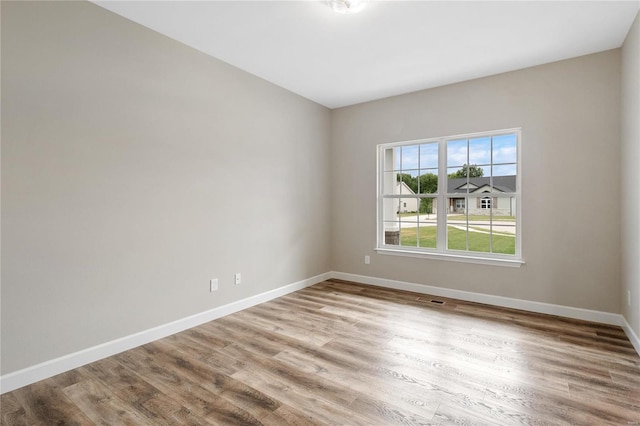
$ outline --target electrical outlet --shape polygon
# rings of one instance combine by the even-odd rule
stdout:
[[[370,256],[366,255],[364,258],[364,263],[367,265],[371,264],[370,263]]]
[[[238,285],[241,283],[241,273],[236,273],[235,276],[235,284]]]
[[[631,292],[629,289],[627,292],[628,306],[631,306]]]
[[[215,279],[211,279],[210,282],[210,292],[213,292],[218,290],[218,280],[217,278]]]

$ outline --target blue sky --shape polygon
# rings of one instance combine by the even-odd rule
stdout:
[[[454,140],[447,142],[447,173],[452,173],[458,170],[465,164],[476,164],[484,169],[486,177],[491,174],[490,166],[493,162],[493,176],[516,175],[516,163],[517,159],[516,134],[507,134],[505,135],[493,136],[493,153],[492,149],[492,137],[483,137],[468,139]],[[396,168],[414,176],[429,173],[437,174],[438,156],[438,142],[406,146],[396,148]]]

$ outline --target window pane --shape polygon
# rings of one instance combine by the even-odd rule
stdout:
[[[403,228],[401,232],[400,240],[400,244],[403,246],[413,247],[417,247],[417,228]]]
[[[466,214],[466,198],[462,197],[453,197],[448,199],[448,207],[447,211],[449,215],[455,215],[455,217],[450,217],[450,219],[457,220],[466,220],[465,216]]]
[[[397,179],[397,189],[396,194],[406,194],[415,195],[418,190],[418,170],[412,170],[404,171],[403,169],[402,173],[399,173]]]
[[[471,178],[489,177],[491,172],[491,165],[478,165],[472,163],[470,166],[464,165],[462,167],[453,169],[454,176],[449,176],[455,178],[466,178],[473,179]]]
[[[426,227],[427,228],[420,227],[402,228],[402,232],[401,241],[403,246],[430,248],[436,248],[436,226]]]
[[[437,199],[433,198],[421,198],[419,201],[419,213],[422,215],[428,215],[419,220],[426,220],[431,218],[431,216],[435,217],[437,210]]]
[[[418,232],[419,228],[417,223],[407,223],[403,222],[401,225],[400,244],[403,246],[418,247]]]
[[[509,134],[507,135],[493,136],[493,163],[516,163],[517,161],[516,134]]]
[[[452,250],[458,250],[467,251],[467,226],[466,221],[467,219],[466,214],[455,214],[447,216],[447,249]],[[453,199],[448,199],[450,207]]]
[[[447,161],[449,166],[448,173],[449,179],[457,179],[476,178],[485,176],[489,176],[491,168],[490,166],[491,154],[491,137],[482,137],[469,140],[457,141],[452,141],[447,143],[447,147],[448,157]],[[458,187],[460,182],[453,182],[454,187]]]
[[[507,175],[495,176],[491,180],[493,185],[492,190],[493,194],[508,193],[512,193],[516,192],[516,174]]]
[[[388,148],[384,149],[383,153],[384,159],[383,157],[384,171],[400,170],[400,148]]]
[[[427,198],[423,199],[406,197],[408,198],[404,198],[384,199],[385,207],[385,217],[384,226],[385,244],[390,245],[399,245],[415,247],[436,248],[437,225],[436,202],[436,198]],[[420,209],[419,213],[413,209]]]
[[[384,222],[384,244],[389,245],[400,245],[400,224],[397,222]]]
[[[517,169],[516,164],[504,164],[502,165],[494,165],[492,168],[492,175],[495,176],[510,176],[508,175],[514,176],[516,175]]]
[[[383,195],[391,195],[396,194],[399,188],[398,185],[398,172],[392,171],[394,172],[385,172],[383,178]]]
[[[462,140],[456,140],[447,142],[447,167],[460,167],[468,163],[467,139]]]
[[[383,201],[383,220],[386,221],[396,222],[399,220],[398,215],[399,210],[400,212],[400,199],[396,198],[385,198]]]
[[[400,198],[400,205],[399,210],[400,220],[404,222],[411,222],[416,223],[418,219],[417,217],[420,199],[413,197]]]
[[[448,217],[447,236],[447,248],[450,250],[455,250],[481,252],[491,252],[491,233],[490,229],[491,223],[491,217],[488,215],[484,216],[480,215],[452,215]]]
[[[468,251],[483,252],[491,252],[491,198],[487,197],[483,197],[481,200],[481,209],[479,214],[471,216],[469,218],[467,230],[468,246]]]
[[[470,185],[468,181],[466,169],[459,167],[454,168],[448,168],[447,171],[448,178],[447,181],[447,193],[458,194],[466,194],[471,187],[471,191],[477,187],[472,184]]]
[[[383,218],[384,244],[391,245],[399,245],[400,227],[398,213],[400,206],[400,199],[394,198],[383,199]]]
[[[431,198],[427,199],[420,199],[416,198],[415,201],[421,204],[421,212],[419,213],[412,213],[400,214],[400,245],[409,247],[436,248],[437,228],[436,222],[437,218],[433,213],[426,214],[422,210],[426,210],[427,204],[433,207],[435,200]]]
[[[438,143],[431,143],[429,144],[424,144],[420,145],[420,162],[419,166],[421,169],[432,168],[438,168]]]
[[[419,167],[419,145],[410,145],[401,147],[401,170],[418,169]]]
[[[469,157],[468,164],[477,165],[487,165],[491,163],[491,137],[483,137],[469,140]]]
[[[447,248],[451,250],[466,250],[475,252],[509,254],[515,254],[516,230],[515,203],[515,197],[475,197],[471,196],[467,199],[449,198],[449,203],[452,209],[465,203],[470,205],[467,214],[461,211],[460,214],[449,214],[447,218]]]
[[[435,249],[436,248],[437,232],[437,227],[433,219],[433,223],[427,224],[421,222],[420,226],[418,230],[418,235],[419,239],[418,241],[419,247]]]
[[[515,255],[516,250],[516,222],[515,197],[500,197],[497,204],[499,208],[495,210],[492,223],[492,249],[494,253]]]
[[[421,170],[418,179],[417,177],[418,189],[419,194],[434,194],[438,192],[438,169],[433,169]]]

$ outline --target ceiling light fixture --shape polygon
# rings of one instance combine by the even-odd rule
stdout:
[[[364,9],[367,0],[330,0],[331,8],[336,12],[346,14],[351,14],[359,12]]]

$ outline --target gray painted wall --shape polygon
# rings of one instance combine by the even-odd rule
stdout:
[[[340,109],[332,110],[332,268],[337,271],[467,291],[609,312],[620,313],[620,142],[620,51],[615,50]],[[509,128],[522,127],[522,254],[527,263],[520,268],[487,266],[447,261],[376,255],[376,144]],[[362,258],[371,255],[371,265],[365,265]]]
[[[623,314],[637,335],[640,336],[640,228],[639,224],[640,200],[640,177],[638,173],[638,167],[640,160],[640,12],[636,18],[622,48],[622,130],[621,134],[622,148],[622,159],[621,178],[622,186],[625,190],[621,200],[622,224],[622,310]],[[631,292],[631,306],[628,305],[627,294]]]
[[[250,75],[87,2],[2,3],[2,375],[39,363],[329,271],[329,158],[330,112],[325,108]],[[209,278],[220,278],[220,291],[209,293]],[[243,284],[232,285],[233,273],[242,272]]]

